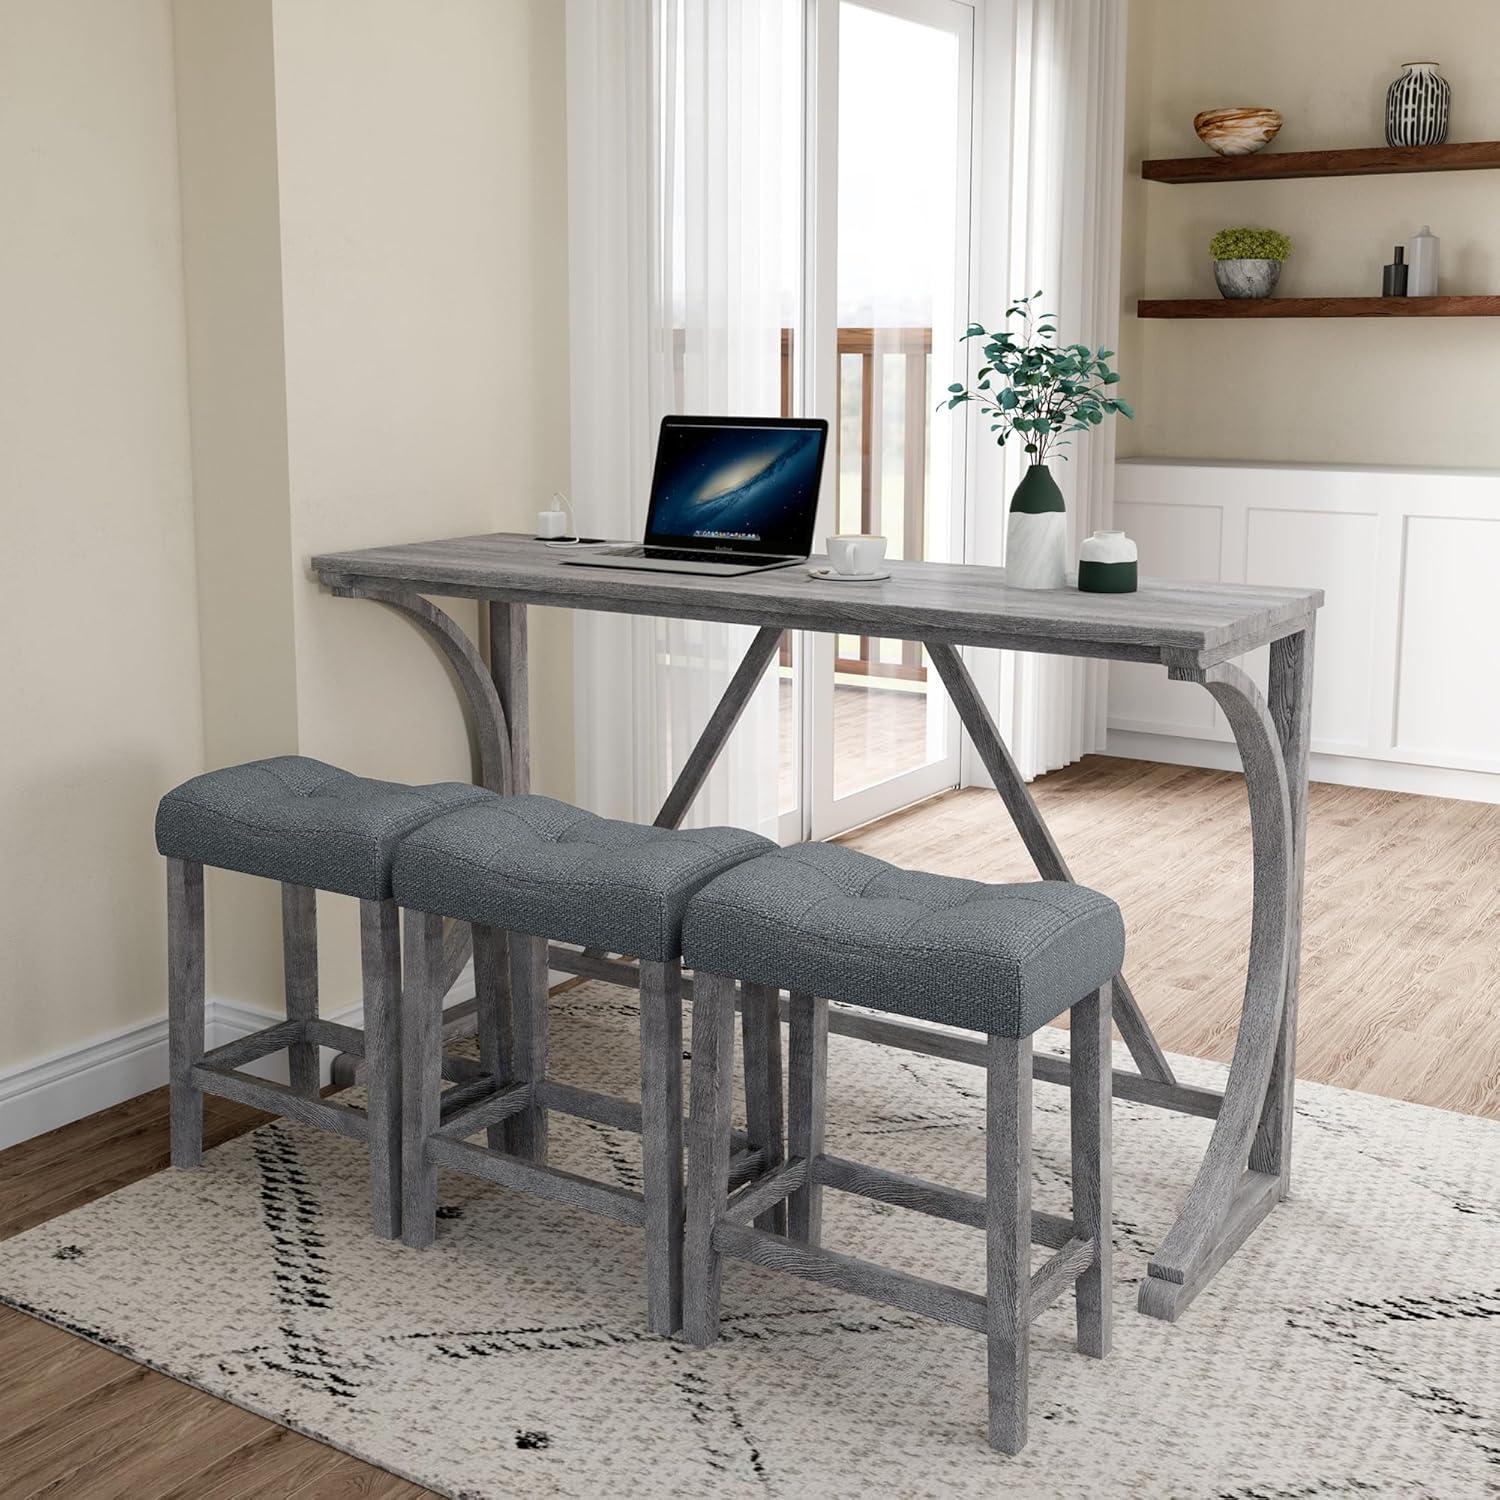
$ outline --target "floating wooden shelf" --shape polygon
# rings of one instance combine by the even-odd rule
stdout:
[[[1141,299],[1136,306],[1139,318],[1248,318],[1375,317],[1443,317],[1500,316],[1500,296],[1388,297],[1323,297],[1240,299],[1212,298],[1178,299]]]
[[[1402,148],[1384,147],[1294,152],[1265,152],[1235,157],[1212,155],[1142,161],[1141,174],[1144,179],[1172,183],[1269,180],[1469,170],[1500,168],[1500,140]]]

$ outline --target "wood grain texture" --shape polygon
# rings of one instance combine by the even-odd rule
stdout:
[[[1251,935],[1243,1005],[1223,1101],[1205,1155],[1178,1217],[1147,1266],[1150,1276],[1186,1287],[1204,1284],[1194,1273],[1198,1263],[1218,1241],[1262,1116],[1280,1035],[1291,930],[1290,911],[1293,859],[1290,798],[1281,744],[1268,707],[1252,680],[1238,666],[1221,665],[1201,674],[1200,679],[1227,718],[1243,763],[1252,839]]]
[[[985,1298],[969,1291],[745,1226],[722,1223],[714,1230],[714,1241],[719,1252],[894,1307],[979,1332],[985,1327]]]
[[[1087,1272],[1097,1255],[1097,1242],[1092,1239],[1073,1238],[1065,1242],[1030,1278],[1027,1300],[1027,1322],[1034,1322],[1037,1316]]]
[[[523,604],[492,602],[487,606],[490,672],[504,718],[506,736],[509,747],[509,771],[507,790],[515,795],[529,793],[531,785],[527,607]]]
[[[510,983],[508,937],[504,930],[476,923],[471,929],[476,993],[475,1018],[482,1067],[499,1087],[514,1083],[514,1033]],[[487,1141],[492,1148],[516,1153],[519,1148],[519,1130],[511,1115],[498,1120],[489,1127]]]
[[[285,1012],[288,1020],[306,1022],[318,1019],[318,967],[316,889],[283,882],[281,886],[281,897]],[[288,1065],[291,1086],[307,1098],[317,1098],[320,1086],[319,1050],[311,1041],[299,1040],[288,1048]]]
[[[436,1237],[437,1165],[428,1142],[441,1123],[442,1022],[440,976],[443,933],[441,916],[406,908],[403,915],[402,1116],[402,1240],[415,1249],[431,1244]]]
[[[203,1095],[192,1079],[192,1068],[204,1053],[205,1001],[205,938],[202,864],[198,862],[170,859],[166,860],[169,1040],[169,1069],[172,1105],[172,1164],[180,1168],[193,1168],[201,1163],[202,1145]]]
[[[1463,317],[1500,317],[1500,295],[1446,295],[1426,297],[1372,297],[1368,296],[1310,297],[1144,299],[1138,300],[1136,315],[1141,318],[1208,319],[1368,318]]]
[[[641,1105],[642,1170],[645,1206],[645,1250],[649,1330],[663,1334],[673,1333],[681,1324],[682,1292],[682,1252],[685,1205],[682,1114],[683,1014],[680,962],[641,962],[640,1003]]]
[[[1307,856],[1296,1070],[1304,1078],[1500,1120],[1500,968],[1493,960],[1500,938],[1500,806],[1314,782],[1308,793]],[[1161,1043],[1171,1051],[1228,1062],[1233,1050],[1249,950],[1252,877],[1250,822],[1244,780],[1240,774],[1092,755],[1032,783],[1032,792],[1079,880],[1114,896],[1125,914],[1129,961],[1142,1007]],[[1031,862],[987,788],[947,794],[845,835],[842,842],[911,868],[990,881],[1031,879]],[[1117,1074],[1116,1097],[1129,1097]]]
[[[1273,1067],[1262,1117],[1251,1151],[1250,1167],[1279,1176],[1283,1201],[1289,1192],[1294,1110],[1295,1069],[1306,853],[1307,775],[1310,754],[1315,632],[1315,619],[1304,631],[1272,644],[1269,663],[1268,706],[1286,764],[1292,849],[1289,883],[1288,951],[1285,996]]]
[[[986,1196],[863,1163],[825,1154],[813,1161],[811,1171],[813,1179],[827,1186],[975,1228],[986,1228],[988,1212]],[[1064,1245],[1074,1236],[1075,1227],[1072,1219],[1035,1209],[1031,1216],[1031,1241],[1056,1249]]]
[[[1076,1235],[1091,1242],[1092,1250],[1086,1265],[1077,1269],[1075,1292],[1078,1348],[1084,1354],[1101,1359],[1108,1354],[1111,1342],[1112,1294],[1112,1172],[1111,1137],[1112,1098],[1109,1060],[1111,1051],[1111,989],[1107,986],[1072,1008],[1070,1020],[1070,1133],[1073,1219]]]
[[[755,1179],[729,1198],[721,1222],[740,1224],[751,1223],[762,1215],[767,1208],[781,1202],[809,1180],[809,1163],[805,1158],[791,1157],[785,1165]]]
[[[644,1225],[646,1210],[642,1195],[623,1188],[491,1150],[486,1146],[434,1136],[428,1139],[427,1149],[434,1161],[455,1170],[513,1189],[565,1204],[635,1226]]]
[[[514,1044],[512,1071],[516,1081],[540,1086],[546,1079],[549,1023],[547,941],[530,935],[512,932],[506,936],[510,962],[510,987]],[[517,1116],[516,1153],[538,1165],[545,1164],[548,1154],[547,1110],[540,1092],[535,1087],[527,1107]]]
[[[726,1205],[729,1188],[730,1131],[734,1038],[735,982],[706,972],[698,975],[692,1021],[691,1103],[688,1132],[687,1210],[683,1275],[683,1335],[688,1342],[702,1347],[718,1339],[723,1258],[714,1243],[714,1229]]]
[[[0,1306],[0,1492],[22,1494],[21,1471],[60,1480],[56,1493],[81,1496],[106,1493],[176,1500],[273,1500],[343,1495],[405,1500],[430,1493],[373,1467],[37,1320]],[[162,1088],[0,1153],[0,1239],[167,1166],[170,1158],[169,1090]],[[204,1143],[210,1147],[265,1122],[270,1116],[210,1096],[204,1102]],[[59,1194],[52,1201],[35,1201],[26,1187],[40,1176],[51,1180]],[[109,1420],[100,1428],[93,1418],[103,1411]]]
[[[780,1007],[780,993],[776,988],[747,982],[740,986],[744,1060],[743,1065],[749,1145],[766,1151],[768,1164],[774,1166],[785,1160]],[[786,1233],[786,1204],[779,1199],[763,1213],[755,1226],[771,1233]]]
[[[400,1235],[402,1152],[402,987],[399,909],[394,900],[360,902],[365,1049],[368,1068],[366,1105],[374,1234],[392,1240]]]
[[[1030,1270],[1032,1095],[1031,1038],[989,1037],[986,1076],[986,1191],[987,1197],[985,1330],[987,1337],[989,1440],[1001,1453],[1018,1453],[1027,1439]]]
[[[827,1046],[829,1007],[826,999],[795,991],[788,997],[788,1157],[812,1162],[823,1154],[826,1119]],[[821,1242],[822,1186],[812,1174],[792,1193],[787,1203],[787,1232],[792,1238],[811,1245]]]
[[[194,1085],[201,1091],[362,1142],[368,1140],[368,1121],[365,1111],[333,1100],[310,1099],[285,1084],[229,1069],[223,1069],[200,1063],[193,1068],[191,1075]]]
[[[895,561],[890,580],[861,589],[812,578],[799,568],[726,578],[577,567],[525,536],[499,533],[321,555],[311,560],[322,581],[340,595],[378,599],[409,610],[424,625],[433,609],[420,595],[481,598],[623,613],[737,622],[778,629],[799,628],[961,644],[1005,646],[1122,659],[1161,661],[1164,647],[1192,654],[1201,666],[1242,653],[1301,626],[1323,600],[1318,589],[1144,580],[1138,593],[1126,595],[1083,594],[1074,589],[1040,592],[1007,588],[1003,569],[970,565]]]
[[[1500,168],[1500,141],[1478,141],[1418,147],[1381,147],[1284,152],[1258,152],[1247,156],[1225,157],[1216,155],[1143,160],[1140,174],[1145,180],[1179,184],[1439,172]]]

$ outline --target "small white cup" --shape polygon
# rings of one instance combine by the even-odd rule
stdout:
[[[875,572],[882,566],[888,541],[884,536],[864,534],[841,534],[826,538],[827,555],[834,570],[841,574],[854,575]]]
[[[561,508],[538,511],[536,518],[537,523],[535,536],[546,538],[553,538],[569,535],[569,521],[566,513]]]

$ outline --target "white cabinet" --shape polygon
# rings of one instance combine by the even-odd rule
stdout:
[[[1131,459],[1117,464],[1115,523],[1139,542],[1141,575],[1321,587],[1327,600],[1319,616],[1313,723],[1314,779],[1500,801],[1500,474],[1479,471],[1358,468]],[[1119,663],[1110,668],[1108,749],[1115,754],[1225,767],[1238,764],[1223,717],[1200,687],[1168,682],[1158,669]],[[1266,653],[1261,650],[1247,665],[1263,686]]]

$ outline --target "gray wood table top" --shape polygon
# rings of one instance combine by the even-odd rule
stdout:
[[[1137,593],[1114,595],[1012,589],[1005,584],[1005,569],[965,564],[894,561],[888,581],[847,583],[811,578],[804,566],[730,577],[579,567],[566,562],[568,554],[518,534],[496,533],[324,554],[312,558],[312,570],[339,594],[393,587],[425,595],[497,599],[559,607],[989,646],[1200,667],[1213,665],[1303,629],[1323,602],[1322,590],[1144,579]]]

